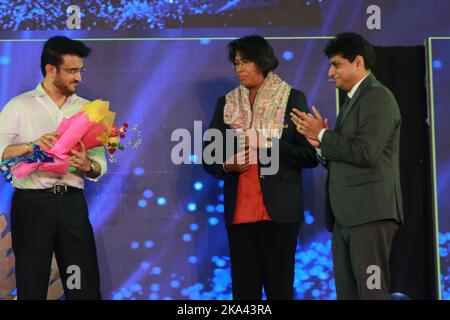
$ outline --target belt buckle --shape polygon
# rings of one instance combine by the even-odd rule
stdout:
[[[67,193],[67,185],[63,184],[55,184],[53,187],[53,193],[55,194],[59,194],[64,195],[62,194]]]

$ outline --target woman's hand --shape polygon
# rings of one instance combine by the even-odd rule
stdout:
[[[240,173],[244,172],[248,170],[250,166],[250,150],[251,149],[247,148],[240,152],[239,152],[232,157],[226,161],[223,167],[225,172],[229,173],[230,172],[235,172]]]

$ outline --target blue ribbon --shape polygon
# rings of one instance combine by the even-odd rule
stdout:
[[[33,147],[33,151],[30,155],[21,157],[17,157],[6,160],[0,163],[0,169],[3,175],[7,182],[12,182],[12,176],[11,169],[16,165],[21,162],[28,163],[34,163],[38,162],[41,163],[50,162],[54,162],[54,157],[48,156],[45,151],[42,151],[38,145],[34,144]]]

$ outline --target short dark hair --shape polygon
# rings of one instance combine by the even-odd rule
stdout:
[[[237,52],[239,52],[243,59],[246,59],[255,63],[264,76],[267,76],[268,73],[276,69],[279,63],[278,59],[275,56],[273,49],[268,42],[268,41],[261,36],[257,35],[250,35],[252,36],[247,36],[231,41],[228,45],[228,58],[230,62],[234,63]]]
[[[45,66],[49,64],[53,65],[57,67],[62,63],[62,55],[67,54],[79,56],[81,58],[86,58],[92,50],[80,41],[71,39],[67,37],[63,36],[55,36],[48,39],[44,45],[41,57],[41,71],[44,77],[46,76]]]
[[[347,32],[338,34],[335,38],[330,40],[324,50],[325,55],[330,58],[336,55],[340,55],[351,62],[353,62],[358,55],[362,56],[364,60],[365,70],[372,70],[375,66],[376,55],[372,45],[365,39],[360,35],[355,33]]]

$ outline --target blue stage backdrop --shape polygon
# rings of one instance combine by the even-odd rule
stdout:
[[[432,87],[430,91],[431,95],[432,108],[430,109],[434,124],[433,128],[434,134],[434,154],[436,161],[435,171],[436,185],[436,208],[438,215],[437,223],[440,261],[441,281],[441,292],[444,299],[450,299],[450,202],[450,198],[447,193],[450,188],[450,144],[448,122],[450,119],[450,111],[448,105],[448,101],[450,101],[450,59],[449,55],[450,49],[450,37],[443,38],[431,38],[429,41]]]
[[[336,95],[332,83],[327,82],[327,61],[322,52],[328,37],[343,31],[359,32],[377,45],[421,45],[427,37],[450,35],[449,14],[449,1],[400,1],[378,0],[375,8],[370,0],[301,0],[249,1],[205,0],[112,1],[25,1],[0,1],[0,110],[13,96],[34,88],[41,79],[39,60],[43,43],[48,37],[61,34],[84,40],[93,50],[92,56],[85,61],[87,71],[78,94],[89,99],[110,100],[112,110],[117,112],[117,123],[127,122],[140,130],[141,143],[137,149],[130,147],[118,156],[118,162],[110,164],[108,174],[100,183],[86,185],[91,221],[95,230],[101,273],[103,296],[108,299],[231,299],[230,264],[223,218],[223,183],[208,176],[198,164],[175,166],[170,158],[172,148],[176,143],[170,141],[171,133],[178,128],[186,128],[193,134],[194,120],[202,121],[205,131],[212,116],[217,98],[238,85],[226,56],[226,45],[231,38],[251,34],[267,35],[281,62],[277,73],[294,87],[306,93],[309,106],[316,105],[335,125]],[[295,293],[297,299],[332,299],[336,298],[330,255],[330,237],[323,226],[324,169],[305,170],[304,181],[306,222],[301,229],[296,257]],[[449,200],[445,195],[448,179],[450,155],[448,151],[448,89],[450,61],[447,53],[450,48],[447,41],[434,44],[433,79],[435,94],[437,164],[442,282],[442,297],[449,299],[450,289],[448,250],[450,242]],[[12,189],[10,185],[0,181],[0,213],[8,215]],[[66,11],[73,4],[80,8],[79,30],[68,30],[68,25],[78,22],[70,18],[74,11]],[[373,12],[379,12],[380,28],[370,29],[367,23]],[[192,161],[201,156],[192,152]]]

